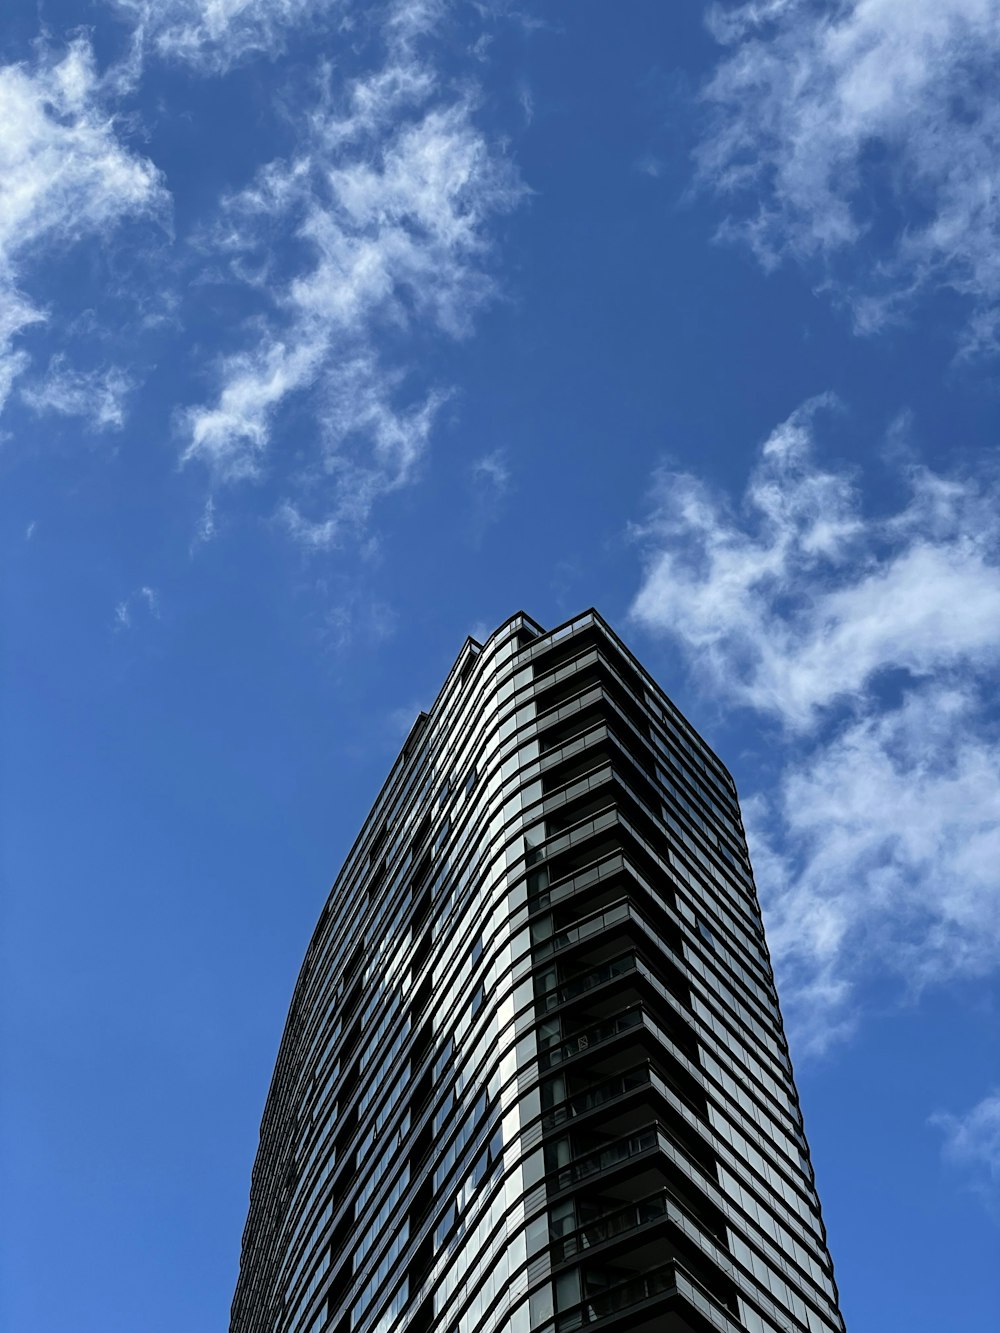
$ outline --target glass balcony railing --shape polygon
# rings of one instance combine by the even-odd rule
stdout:
[[[533,941],[533,952],[536,960],[540,960],[556,952],[586,939],[603,933],[612,927],[632,919],[641,920],[631,909],[629,901],[625,899],[601,912],[594,914],[575,925],[559,931],[546,938]]]
[[[609,799],[609,805],[605,810],[555,835],[534,847],[528,849],[526,856],[526,864],[530,866],[544,859],[552,859],[560,853],[573,847],[578,843],[610,828],[619,823],[619,812],[615,804]]]
[[[629,952],[582,975],[567,981],[537,998],[536,1006],[540,1011],[545,1012],[582,995],[597,987],[615,978],[637,970],[637,962],[634,954]]]
[[[555,1189],[560,1190],[588,1179],[632,1158],[656,1148],[661,1141],[661,1130],[654,1124],[635,1134],[617,1141],[600,1150],[583,1156],[559,1169],[553,1182]]]
[[[643,1064],[592,1086],[568,1098],[545,1115],[543,1119],[543,1126],[547,1131],[556,1128],[570,1120],[641,1087],[652,1086],[653,1074],[648,1064]]]
[[[643,1022],[643,1009],[639,1006],[635,1006],[605,1023],[593,1026],[542,1052],[540,1056],[540,1067],[544,1069],[551,1068],[602,1042],[629,1030],[642,1026]]]
[[[662,1188],[644,1198],[607,1211],[561,1234],[553,1234],[552,1257],[554,1263],[567,1262],[595,1247],[667,1220],[702,1249],[716,1247],[716,1251],[729,1251],[725,1227],[720,1218],[707,1215],[704,1210],[697,1211],[689,1200],[682,1204],[667,1187]],[[713,1257],[713,1250],[706,1251]]]
[[[676,1292],[676,1277],[674,1264],[669,1264],[589,1296],[585,1301],[574,1307],[557,1315],[555,1325],[556,1333],[567,1333],[661,1295]]]
[[[625,1206],[588,1221],[574,1230],[554,1241],[552,1251],[554,1262],[561,1262],[572,1258],[586,1250],[635,1231],[664,1219],[669,1215],[667,1194],[662,1191],[643,1200]]]
[[[677,1298],[698,1312],[709,1325],[720,1333],[742,1333],[742,1326],[729,1317],[719,1305],[681,1265],[675,1261],[588,1295],[585,1300],[559,1313],[541,1328],[538,1333],[567,1333],[632,1311],[627,1326],[631,1326],[641,1313],[637,1308],[658,1298]]]
[[[639,1087],[650,1085],[667,1100],[678,1099],[701,1119],[705,1118],[705,1107],[693,1100],[690,1091],[679,1085],[676,1078],[666,1077],[647,1060],[642,1064],[582,1089],[551,1108],[542,1121],[546,1129],[554,1128],[570,1119],[586,1113],[603,1104]],[[670,1044],[658,1027],[654,1024],[638,1008],[630,1012],[638,1017],[622,1025],[621,1030],[641,1026],[652,1031],[670,1051]]]

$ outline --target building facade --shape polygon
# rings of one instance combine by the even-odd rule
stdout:
[[[843,1327],[734,788],[729,774],[599,616],[592,611],[548,633],[521,613],[481,644],[468,640],[432,708],[418,718],[329,896],[298,978],[263,1118],[231,1324],[232,1333],[564,1333],[581,1328],[636,1333],[838,1333]]]

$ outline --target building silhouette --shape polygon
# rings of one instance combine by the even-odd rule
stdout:
[[[733,783],[725,769],[599,616],[592,611],[549,633],[520,613],[481,644],[468,639],[431,710],[418,718],[328,898],[298,978],[261,1127],[231,1326],[233,1333],[448,1333],[601,1330],[644,1333],[835,1333],[843,1327]]]

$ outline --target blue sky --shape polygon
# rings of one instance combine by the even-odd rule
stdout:
[[[22,1333],[205,1333],[226,1326],[260,1114],[292,984],[328,887],[417,710],[430,702],[463,641],[522,607],[548,626],[596,604],[733,769],[741,794],[848,1326],[855,1333],[993,1327],[1000,1192],[998,1021],[1000,786],[997,368],[1000,351],[999,0],[774,0],[716,5],[309,0],[11,0],[0,27],[0,528],[6,565],[3,782],[4,1326]]]

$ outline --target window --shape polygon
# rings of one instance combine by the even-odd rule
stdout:
[[[440,1252],[444,1247],[444,1243],[456,1220],[455,1204],[451,1201],[442,1215],[435,1229],[434,1236],[435,1249]]]
[[[454,1048],[452,1039],[448,1038],[445,1044],[436,1058],[433,1069],[433,1077],[436,1083],[443,1075],[444,1071],[453,1058],[454,1052]]]
[[[544,1019],[539,1022],[537,1028],[537,1038],[539,1046],[543,1049],[561,1042],[561,1021],[557,1019]]]
[[[387,820],[383,819],[371,842],[369,850],[369,864],[374,864],[378,857],[386,841],[388,832]]]
[[[433,1120],[433,1128],[435,1136],[439,1135],[454,1115],[455,1103],[454,1089],[450,1088],[436,1111]]]
[[[542,858],[544,854],[542,849],[546,836],[546,830],[544,821],[524,831],[524,840],[526,863],[532,865]]]
[[[449,816],[445,817],[434,839],[432,847],[432,855],[437,856],[446,842],[451,832],[451,824]]]
[[[411,841],[411,855],[414,860],[418,857],[421,850],[430,832],[431,822],[431,817],[430,812],[427,812],[420,821],[416,828]]]

